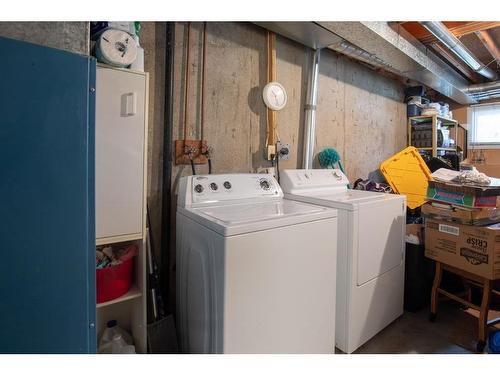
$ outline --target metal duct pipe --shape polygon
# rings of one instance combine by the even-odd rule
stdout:
[[[484,99],[482,98],[487,98],[493,95],[500,94],[500,90],[491,90],[493,91],[489,91],[472,95],[473,98],[477,100]]]
[[[472,95],[472,94],[477,93],[483,92],[500,89],[500,81],[497,81],[493,82],[478,84],[471,85],[463,90],[465,92]]]
[[[480,92],[471,94],[471,95],[475,97],[478,96],[482,96],[491,94],[495,93],[500,92],[500,88],[498,89],[492,90]]]
[[[500,98],[500,92],[498,93],[497,93],[480,97],[475,98],[476,100],[481,101],[485,100],[490,99]]]
[[[304,141],[303,156],[303,169],[312,169],[313,165],[316,130],[316,112],[318,92],[318,83],[319,69],[321,49],[316,49],[312,54],[307,87],[307,101],[305,107]]]
[[[401,74],[401,72],[394,68],[392,66],[376,56],[352,44],[345,40],[341,41],[329,46],[329,48],[346,55],[350,57],[375,66],[396,74]]]
[[[480,62],[467,48],[463,43],[448,30],[444,24],[438,21],[425,21],[420,23],[424,27],[469,66],[478,73],[491,80],[497,80],[498,78],[497,74],[492,70]]]

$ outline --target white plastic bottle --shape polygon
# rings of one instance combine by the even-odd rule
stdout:
[[[130,334],[125,330],[118,326],[116,320],[111,320],[107,322],[107,326],[104,331],[99,341],[98,349],[98,353],[105,354],[109,354],[118,351],[118,347],[124,347],[133,346],[133,340]],[[130,352],[130,348],[127,348],[127,351]]]
[[[125,341],[122,337],[121,334],[115,334],[111,342],[111,353],[114,354],[118,354],[122,353],[122,349],[126,346],[126,342]]]

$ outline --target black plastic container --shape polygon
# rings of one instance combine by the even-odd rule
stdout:
[[[413,86],[405,89],[405,95],[406,97],[415,96],[425,96],[426,91],[424,86]]]
[[[429,305],[430,303],[432,287],[435,269],[435,263],[431,260],[425,257],[425,252],[424,245],[419,245],[406,243],[405,268],[404,304],[404,310],[412,312],[416,312]]]
[[[407,117],[421,116],[421,107],[416,104],[408,104],[407,107]]]

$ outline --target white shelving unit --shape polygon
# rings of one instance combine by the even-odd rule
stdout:
[[[146,192],[147,170],[148,74],[127,69],[120,69],[98,64],[96,82],[96,132],[95,136],[96,148],[96,246],[107,245],[118,246],[124,243],[135,243],[138,247],[139,253],[135,260],[133,286],[126,294],[116,299],[102,303],[96,304],[96,329],[98,341],[108,320],[116,319],[121,327],[127,330],[132,334],[137,353],[147,353],[146,288]]]

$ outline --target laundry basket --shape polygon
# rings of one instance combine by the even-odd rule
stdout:
[[[131,287],[133,278],[134,258],[131,258],[117,265],[100,269],[96,269],[96,297],[97,303],[103,303],[117,298],[127,293]]]

